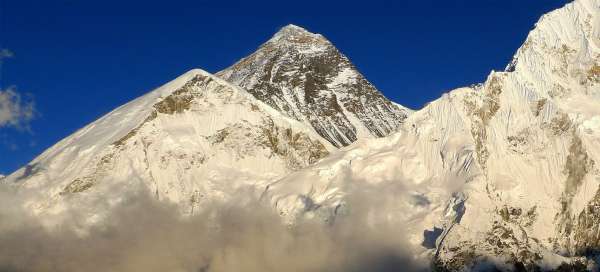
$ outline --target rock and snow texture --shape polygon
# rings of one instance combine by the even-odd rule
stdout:
[[[311,33],[297,26],[290,25],[283,28],[272,38],[264,44],[254,53],[218,74],[222,78],[243,88],[259,99],[286,115],[309,125],[320,135],[336,147],[346,146],[360,138],[369,137],[384,137],[394,132],[399,128],[409,111],[405,108],[390,101],[385,97],[357,71],[356,67],[323,36]]]
[[[225,199],[240,186],[250,186],[291,225],[305,217],[331,222],[362,207],[354,206],[356,198],[368,194],[375,204],[369,224],[375,227],[383,221],[401,226],[417,256],[432,258],[438,265],[451,270],[484,268],[488,265],[515,265],[548,268],[598,250],[600,246],[600,27],[600,0],[577,0],[542,17],[505,71],[491,73],[483,84],[452,91],[408,116],[407,110],[387,100],[323,37],[294,26],[285,27],[255,53],[215,77],[201,71],[191,71],[170,83],[114,111],[57,144],[28,165],[2,180],[29,192],[28,207],[34,212],[55,219],[70,209],[87,212],[93,222],[104,208],[93,205],[96,199],[109,199],[115,203],[131,183],[142,183],[159,199],[178,203],[186,213],[191,213],[212,199]]]
[[[598,225],[598,201],[600,174],[596,162],[600,160],[600,131],[596,125],[600,117],[600,0],[579,0],[543,16],[520,49],[506,71],[492,73],[484,85],[472,90],[455,91],[438,102],[446,104],[463,116],[461,120],[471,137],[471,144],[481,174],[477,181],[467,184],[470,192],[460,230],[449,233],[441,250],[446,253],[444,259],[453,261],[478,254],[491,256],[500,255],[525,264],[535,262],[550,252],[568,256],[582,255],[598,249],[599,236],[597,230],[588,226]],[[446,133],[437,128],[435,133],[443,138]],[[470,245],[476,245],[472,251],[460,249]],[[482,214],[486,214],[487,220],[482,220]]]
[[[122,192],[140,183],[144,184],[156,198],[172,201],[182,206],[184,212],[190,212],[204,201],[219,198],[225,198],[239,186],[266,182],[313,163],[326,156],[334,147],[304,125],[279,113],[242,90],[201,70],[192,70],[164,86],[117,109],[65,139],[45,152],[25,167],[6,178],[6,182],[15,184],[36,194],[27,205],[34,212],[48,215],[57,214],[74,207],[94,215],[103,209],[92,205],[95,199],[107,198],[117,202]]]
[[[326,220],[333,220],[342,211],[351,187],[367,188],[373,184],[399,183],[404,188],[393,205],[381,207],[388,210],[388,217],[410,225],[409,232],[416,251],[431,255],[439,265],[452,270],[474,268],[479,265],[513,265],[553,267],[573,256],[581,256],[600,250],[600,171],[597,164],[600,158],[600,0],[578,0],[543,16],[505,72],[491,72],[485,83],[474,87],[454,90],[409,116],[400,132],[381,141],[367,140],[335,154],[316,165],[292,174],[269,186],[269,194],[274,206],[291,221],[300,216],[319,216]]]

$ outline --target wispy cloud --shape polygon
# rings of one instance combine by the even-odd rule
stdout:
[[[27,129],[30,121],[35,117],[35,103],[30,99],[24,99],[20,93],[13,87],[10,87],[6,89],[0,89],[0,128],[8,127],[12,127],[20,129]]]
[[[2,88],[0,85],[0,129],[4,127],[12,127],[20,129],[26,128],[27,130],[29,122],[35,117],[35,105],[33,101],[24,99],[21,94],[17,91],[15,87]],[[3,61],[8,58],[12,58],[14,54],[11,50],[0,48],[0,78],[1,80],[2,65]]]
[[[0,63],[3,59],[8,58],[10,58],[14,56],[14,53],[11,51],[7,49],[0,49]]]

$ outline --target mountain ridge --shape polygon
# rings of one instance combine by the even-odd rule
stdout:
[[[226,197],[231,187],[264,182],[312,163],[328,155],[333,147],[313,132],[294,120],[281,115],[246,92],[202,70],[194,69],[159,88],[115,110],[58,143],[25,167],[8,176],[3,182],[14,184],[25,190],[37,191],[38,195],[27,204],[33,213],[45,213],[50,220],[51,214],[60,214],[63,210],[75,207],[82,210],[86,209],[89,214],[104,214],[87,201],[95,197],[86,196],[90,191],[94,195],[108,194],[112,190],[140,183],[147,187],[159,199],[167,199],[180,205],[183,210],[192,211],[202,198]],[[226,184],[234,174],[238,177],[238,184]],[[113,196],[117,204],[120,196]],[[198,199],[190,203],[188,199]]]
[[[326,38],[292,25],[285,27],[253,54],[214,76],[197,69],[187,73],[173,82],[119,108],[57,144],[27,166],[1,180],[34,195],[28,195],[26,209],[57,224],[59,216],[71,210],[83,211],[91,226],[111,210],[94,205],[99,198],[119,202],[119,196],[137,181],[145,185],[157,199],[177,204],[184,214],[193,215],[214,200],[235,202],[232,192],[245,185],[280,216],[283,224],[290,227],[311,220],[333,227],[354,212],[369,214],[365,223],[375,232],[380,225],[396,225],[408,242],[405,247],[415,259],[429,260],[441,271],[555,269],[563,264],[597,270],[592,253],[599,247],[600,203],[600,81],[600,0],[577,0],[541,17],[505,71],[491,72],[483,84],[455,89],[410,114],[381,95]]]
[[[453,90],[410,115],[398,133],[383,140],[358,143],[336,154],[336,160],[326,159],[320,163],[297,172],[269,187],[272,204],[291,221],[316,213],[326,221],[341,216],[340,210],[351,195],[349,188],[377,184],[398,183],[409,192],[388,201],[394,205],[383,215],[412,225],[407,232],[417,254],[431,254],[438,268],[452,271],[525,267],[530,270],[556,268],[563,263],[581,264],[588,269],[597,269],[592,257],[585,258],[598,244],[598,196],[600,189],[600,173],[596,163],[600,158],[598,146],[600,137],[599,120],[600,88],[595,68],[600,61],[600,2],[596,0],[578,0],[543,16],[505,71],[491,73],[483,84]],[[422,247],[426,238],[435,250]],[[300,196],[309,197],[310,201],[298,201]],[[316,211],[310,209],[314,204],[322,208]],[[338,191],[326,190],[333,187]]]

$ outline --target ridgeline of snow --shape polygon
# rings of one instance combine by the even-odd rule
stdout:
[[[201,70],[192,70],[169,83],[117,109],[75,133],[48,150],[26,166],[7,177],[5,182],[14,184],[35,195],[30,197],[26,205],[33,212],[49,220],[60,222],[60,215],[73,208],[88,214],[92,221],[108,211],[105,207],[99,207],[95,203],[100,200],[117,205],[129,188],[138,188],[141,182],[158,199],[171,201],[180,205],[184,213],[192,213],[197,206],[215,199],[224,199],[237,188],[249,185],[260,185],[315,162],[324,157],[334,148],[316,134],[295,120],[286,117],[254,98],[246,92]]]

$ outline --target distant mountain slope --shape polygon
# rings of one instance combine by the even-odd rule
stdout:
[[[243,88],[260,100],[265,102],[289,117],[308,124],[321,136],[337,147],[346,146],[362,137],[383,137],[395,132],[406,118],[408,111],[387,99],[357,71],[356,67],[323,36],[311,33],[297,26],[289,25],[279,31],[274,37],[264,44],[254,53],[227,69],[218,73],[218,76]]]

